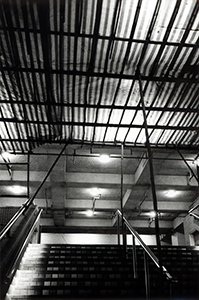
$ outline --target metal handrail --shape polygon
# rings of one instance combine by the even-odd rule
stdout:
[[[199,219],[199,215],[198,215],[194,213],[190,212],[189,215],[193,216],[194,218]]]
[[[160,268],[159,260],[155,254],[152,251],[144,242],[137,231],[136,231],[122,214],[119,209],[118,211],[117,209],[117,213],[121,218],[123,217],[124,222],[127,227],[131,233],[135,238],[144,250],[149,256],[158,268]],[[166,275],[167,279],[168,279],[172,281],[173,277],[172,276],[163,265],[162,267],[163,273]]]
[[[38,213],[37,214],[36,218],[29,231],[21,248],[20,249],[20,250],[15,259],[15,261],[11,268],[7,272],[6,277],[8,278],[12,275],[16,268],[16,266],[19,260],[22,255],[25,248],[32,235],[39,220],[42,212],[43,210],[44,209],[39,209]]]
[[[13,217],[11,219],[4,227],[0,233],[0,240],[2,239],[11,228],[15,222],[16,222],[26,209],[27,208],[26,204],[27,203],[23,204]]]
[[[13,278],[18,268],[29,242],[30,242],[34,232],[37,227],[37,225],[43,209],[40,209],[36,212],[34,208],[34,217],[32,220],[33,214],[30,217],[27,221],[25,225],[25,230],[22,230],[22,232],[16,235],[15,233],[15,236],[14,241],[9,241],[12,243],[13,247],[12,246],[7,249],[7,245],[3,250],[4,254],[4,263],[0,266],[1,272],[1,287],[0,298],[3,299],[6,297],[6,294]],[[7,244],[10,245],[10,243]]]
[[[51,167],[42,181],[32,197],[31,197],[21,206],[17,212],[5,226],[0,233],[0,242],[2,238],[3,238],[13,225],[19,218],[23,213],[33,202],[41,188],[50,174],[52,170],[61,156],[62,154],[65,150],[68,144],[69,143],[66,143],[61,151],[58,156],[53,163]]]

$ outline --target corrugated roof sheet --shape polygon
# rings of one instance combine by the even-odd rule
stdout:
[[[146,140],[144,128],[139,79],[141,80],[146,110],[148,128],[151,145],[166,146],[176,144],[180,147],[186,146],[197,147],[199,142],[199,101],[198,97],[199,85],[199,15],[198,17],[199,1],[195,0],[136,0],[73,0],[69,1],[31,0],[0,0],[0,67],[1,71],[0,88],[0,146],[2,150],[27,151],[43,143],[61,143],[71,140],[81,142],[109,144],[123,143],[127,145],[144,145]]]

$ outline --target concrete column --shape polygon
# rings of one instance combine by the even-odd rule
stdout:
[[[65,208],[66,188],[66,180],[65,182],[66,174],[66,163],[65,156],[64,156],[62,157],[61,157],[52,171],[50,176],[51,186],[52,207],[53,211],[54,220],[55,226],[65,226]]]
[[[194,218],[193,216],[189,215],[187,215],[183,222],[184,228],[185,238],[185,242],[186,246],[194,246],[194,242],[193,235],[195,232],[199,232],[199,221]]]

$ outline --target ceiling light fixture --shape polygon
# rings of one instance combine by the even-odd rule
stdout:
[[[1,151],[0,154],[0,155],[2,158],[7,168],[8,172],[10,176],[11,181],[12,179],[13,173],[11,164],[10,163],[10,155],[11,157],[10,153],[5,151]]]
[[[110,160],[110,156],[106,154],[102,154],[101,156],[100,154],[99,160],[100,158],[100,162],[105,163],[106,163]]]
[[[199,156],[197,156],[194,160],[194,165],[199,166]]]
[[[170,198],[176,197],[175,196],[179,193],[175,190],[170,190],[166,191],[166,196]]]
[[[156,216],[156,212],[154,211],[152,211],[149,213],[150,217],[151,218],[155,218]]]
[[[93,209],[86,211],[86,215],[89,216],[89,217],[94,215],[95,211],[95,203],[97,199],[98,201],[101,197],[100,190],[99,188],[92,188],[92,196],[93,194],[92,203],[92,208]]]
[[[15,194],[22,194],[28,190],[26,189],[28,188],[24,187],[18,185],[14,185],[10,187],[10,190]]]
[[[86,214],[88,217],[92,217],[94,215],[94,211],[92,210],[88,210],[87,209]]]
[[[95,187],[91,189],[91,193],[93,197],[96,197],[100,195],[100,189]]]
[[[6,162],[10,163],[10,159],[11,155],[9,152],[3,151],[2,150],[1,155],[4,160],[6,160]]]

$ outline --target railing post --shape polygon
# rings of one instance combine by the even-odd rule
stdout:
[[[120,218],[118,213],[117,216],[117,228],[118,242],[119,247],[120,245]]]
[[[144,242],[140,236],[137,232],[131,225],[124,216],[124,222],[127,228],[130,232],[135,238],[136,240],[141,246],[145,252],[152,260],[156,266],[157,266],[160,270],[162,266],[161,274],[163,275],[163,270],[166,277],[169,282],[174,282],[173,279],[173,277],[171,275],[163,265],[160,265],[159,259],[157,257],[151,250]],[[150,292],[149,287],[150,289],[149,283],[149,279],[147,279],[149,274],[148,273],[148,267],[146,263],[146,259],[144,256],[145,262],[144,261],[145,267],[145,273],[146,289],[146,293],[148,298]],[[158,284],[157,289],[157,293],[162,296],[162,289],[159,288],[163,287],[162,285]],[[117,213],[122,219],[122,213],[118,209]],[[162,279],[160,275],[158,278],[161,282],[162,284]]]
[[[135,238],[132,234],[132,250],[133,266],[133,274],[135,280],[137,277],[137,260],[136,247]]]
[[[144,254],[144,264],[145,280],[145,286],[146,296],[146,300],[150,299],[150,288],[149,273],[148,262],[147,253],[144,251],[143,250]]]
[[[126,227],[124,221],[124,217],[123,200],[123,158],[124,154],[122,153],[124,153],[123,144],[121,144],[121,200],[120,198],[121,206],[122,222],[122,229],[123,245],[123,254],[125,259],[126,255],[126,249],[127,245],[126,236]]]

